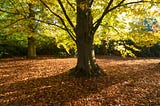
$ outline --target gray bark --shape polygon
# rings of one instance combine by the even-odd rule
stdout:
[[[28,58],[35,58],[36,56],[36,39],[34,37],[30,37],[29,39],[28,37]]]
[[[86,0],[77,0],[77,18],[76,35],[76,40],[78,55],[77,60],[77,64],[75,68],[71,70],[71,75],[74,75],[79,77],[84,76],[88,77],[92,76],[105,75],[105,74],[100,67],[96,64],[94,51],[93,42],[94,33],[92,33],[92,17],[89,2],[88,4]],[[83,4],[83,7],[80,6]]]
[[[29,28],[32,35],[30,36],[32,37],[28,37],[28,58],[36,58],[36,40],[35,36],[36,32],[35,31],[37,27],[35,24],[36,24],[34,20],[31,20],[29,24],[28,25]],[[29,4],[29,10],[30,14],[29,12],[29,18],[32,18],[30,19],[35,18],[35,12],[33,11],[34,5],[29,3],[28,6]]]

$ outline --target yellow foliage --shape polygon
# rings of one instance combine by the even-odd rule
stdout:
[[[40,1],[38,0],[28,0],[29,3],[34,4],[36,4]],[[23,1],[24,0],[22,0],[22,1]]]
[[[81,2],[79,6],[82,10],[88,9],[87,8],[87,3],[85,2]]]

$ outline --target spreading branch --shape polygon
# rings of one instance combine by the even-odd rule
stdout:
[[[113,2],[113,0],[110,0],[102,15],[93,25],[93,33],[92,31],[93,35],[94,35],[94,34],[98,28],[106,14],[107,14],[109,9]],[[123,1],[124,1],[125,0],[123,0]]]
[[[12,12],[1,9],[0,10],[0,11],[6,13],[10,14],[19,15],[19,13],[17,12]]]
[[[19,13],[21,12],[17,9],[17,8],[14,1],[13,0],[9,0],[9,1],[13,6],[16,10],[18,14]]]
[[[151,1],[147,1],[139,0],[141,1],[131,2],[123,4],[122,3],[116,6],[115,6],[108,10],[108,12],[109,12],[116,9],[117,8],[124,6],[127,6],[128,5],[141,3],[149,2]]]
[[[75,38],[75,34],[71,33],[70,29],[69,29],[65,23],[64,19],[60,16],[51,10],[51,8],[42,0],[40,0],[41,3],[54,15],[58,18],[59,18],[62,23],[62,24],[65,28],[67,32],[70,36],[72,39],[72,40],[76,42]]]
[[[2,30],[11,26],[17,23],[18,22],[23,20],[27,18],[21,18],[19,19],[18,19],[15,21],[7,25],[0,29],[1,30]]]
[[[110,0],[110,1],[102,14],[102,16],[94,23],[93,24],[93,32],[94,34],[100,25],[102,21],[106,14],[120,7],[129,5],[134,4],[143,3],[148,2],[152,2],[150,1],[145,1],[141,0],[133,2],[130,2],[123,4],[125,0],[123,0],[120,2],[115,6],[111,8],[110,7],[113,2],[113,0]],[[156,2],[154,3],[159,3],[157,2]]]
[[[66,0],[70,7],[75,11],[76,10],[74,6],[68,1],[70,0]]]
[[[21,4],[19,0],[19,4],[25,14],[27,13],[24,8],[22,4],[22,2]]]
[[[75,27],[72,22],[67,13],[61,1],[62,0],[58,0],[58,2],[65,16],[65,17],[69,23],[70,25],[73,29],[75,32]]]
[[[36,19],[34,17],[33,21],[34,20],[38,22],[44,23],[50,25],[52,25],[63,30],[68,32],[72,39],[74,39],[75,42],[75,37],[71,30],[65,28],[56,24],[57,23],[53,23],[42,20]]]
[[[39,1],[51,12],[51,13],[57,17],[63,22],[64,21],[62,17],[51,10],[51,8],[42,0]]]
[[[91,7],[94,1],[95,0],[89,0],[89,7]]]
[[[127,3],[123,5],[119,5],[122,6],[124,6],[132,4],[141,3],[146,3],[144,2],[148,3],[152,1],[147,1],[139,0],[141,1],[131,2]],[[160,2],[154,2],[152,3],[158,3],[156,4],[160,3]]]
[[[65,28],[60,26],[55,23],[48,22],[43,20],[32,18],[32,20],[42,23],[55,26],[63,30],[67,30]]]

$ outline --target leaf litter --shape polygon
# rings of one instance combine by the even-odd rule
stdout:
[[[60,58],[46,57],[35,59],[27,59],[18,57],[16,58],[10,58],[0,59],[0,106],[160,106],[160,58],[143,58],[131,59],[129,58],[123,59],[119,57],[115,57],[99,56],[97,59],[97,63],[107,72],[107,76],[91,78],[76,78],[67,76],[67,72],[76,65],[76,58]]]

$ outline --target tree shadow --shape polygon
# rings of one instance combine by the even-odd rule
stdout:
[[[49,56],[43,56],[39,55],[35,58],[27,58],[26,56],[22,57],[12,57],[8,58],[10,57],[4,58],[0,58],[0,62],[6,63],[11,62],[20,61],[24,61],[29,60],[27,61],[32,60],[30,61],[34,60],[32,61],[37,60],[41,60],[54,59],[62,59],[75,58],[74,56],[60,57],[56,56],[52,56],[48,55]]]
[[[10,105],[14,106],[31,105],[36,105],[34,104],[41,105],[39,104],[47,105],[51,105],[55,106],[62,105],[67,102],[71,102],[79,99],[82,98],[86,97],[91,94],[99,91],[105,86],[109,85],[103,81],[102,80],[106,79],[105,77],[101,78],[89,78],[91,79],[85,78],[79,78],[69,77],[67,74],[69,73],[63,73],[58,75],[45,78],[41,78],[24,81],[19,82],[10,84],[11,85],[4,85],[0,86],[0,92],[2,93],[0,97],[1,101],[0,105],[6,106],[10,106]],[[103,82],[105,84],[103,84],[99,86],[98,84]]]
[[[100,77],[86,78],[79,78],[69,77],[67,72],[54,76],[47,77],[43,78],[44,77],[34,79],[26,80],[9,84],[10,85],[1,85],[0,88],[0,105],[3,106],[24,106],[29,105],[52,106],[63,106],[67,103],[71,103],[82,98],[85,98],[92,94],[100,92],[105,88],[109,87],[118,83],[122,83],[131,80],[135,81],[144,76],[144,74],[150,75],[153,74],[159,73],[159,70],[145,70],[147,71],[141,70],[143,71],[128,71],[128,73],[124,73],[124,72],[118,74],[114,74]],[[109,99],[106,99],[106,103],[107,101]]]

